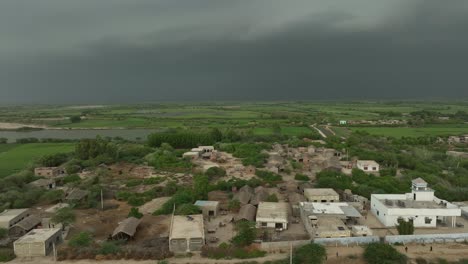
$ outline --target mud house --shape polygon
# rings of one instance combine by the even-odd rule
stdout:
[[[242,205],[249,204],[252,199],[253,199],[254,195],[255,194],[253,189],[250,186],[246,185],[242,187],[241,187],[238,192],[234,195],[234,199],[238,200],[241,204]]]
[[[250,204],[246,204],[240,208],[239,213],[234,217],[234,221],[236,221],[237,222],[242,220],[247,221],[255,221],[256,211],[257,213],[257,208],[254,206]]]
[[[138,219],[134,217],[130,217],[119,223],[119,224],[113,232],[112,237],[114,239],[125,240],[129,240],[133,238],[134,237],[138,227],[140,223],[140,219]]]
[[[286,203],[264,202],[259,203],[256,218],[256,226],[259,228],[273,228],[280,231],[284,230],[288,228],[288,204]]]
[[[169,248],[171,252],[178,253],[184,253],[196,251],[200,251],[205,244],[205,235],[204,230],[203,215],[194,215],[182,216],[174,215],[172,219],[171,224],[169,239]]]
[[[211,201],[197,200],[194,205],[198,207],[202,212],[202,214],[206,217],[215,217],[218,215],[219,207],[219,202],[217,201]]]
[[[83,202],[85,198],[87,198],[89,194],[89,191],[82,190],[78,189],[74,189],[66,196],[65,201],[68,203],[73,203],[75,204]]]
[[[357,168],[365,172],[371,172],[376,173],[374,172],[379,172],[380,168],[380,166],[376,161],[370,160],[357,160],[356,165]]]
[[[60,176],[64,174],[65,174],[65,170],[63,168],[57,167],[38,167],[34,169],[34,174],[37,176],[45,177],[48,178]]]
[[[308,189],[304,189],[304,195],[309,202],[317,202],[322,203],[337,202],[339,201],[339,195],[337,192],[330,188],[306,188]]]
[[[48,190],[55,189],[56,187],[56,182],[54,179],[50,178],[51,179],[39,179],[30,183],[29,184],[29,185]]]
[[[0,213],[0,228],[9,229],[13,226],[21,221],[30,215],[30,213],[29,209],[8,209]]]
[[[60,228],[53,229],[34,229],[16,241],[14,243],[14,251],[16,256],[21,257],[36,257],[47,256],[53,250],[54,246],[62,242],[62,233]]]
[[[461,209],[456,205],[444,200],[437,198],[434,194],[434,190],[428,188],[428,184],[421,178],[412,180],[411,193],[401,194],[371,194],[371,211],[379,220],[382,224],[389,227],[397,225],[399,219],[408,220],[413,221],[415,227],[436,227],[438,222],[443,223],[452,227],[456,227],[456,217],[461,215]]]
[[[9,231],[9,235],[12,237],[20,237],[24,235],[35,228],[41,225],[42,219],[39,217],[34,215],[30,215],[11,227]]]

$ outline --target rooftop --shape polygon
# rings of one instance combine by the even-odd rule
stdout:
[[[288,217],[288,203],[262,202],[260,202],[258,206],[257,215],[257,221],[262,220],[275,220],[286,221],[287,223]]]
[[[372,160],[358,160],[357,163],[359,164],[374,165],[379,165],[376,161]]]
[[[427,185],[427,182],[421,178],[419,177],[413,180],[412,181],[413,184],[418,185]]]
[[[203,215],[196,215],[184,216],[174,215],[172,220],[172,224],[170,232],[170,239],[187,238],[204,238],[204,234]]]
[[[444,209],[449,207],[447,206],[452,204],[437,198],[431,201],[416,201],[412,199],[405,194],[373,194],[372,196],[382,202],[386,207],[391,208],[402,208],[425,209]],[[452,206],[456,207],[455,205]]]
[[[310,215],[334,215],[346,217],[361,217],[361,214],[352,206],[347,203],[342,203],[338,202],[334,203],[317,203],[305,202],[301,202],[300,205],[305,212]]]
[[[304,191],[305,196],[339,196],[337,192],[334,190],[330,188],[305,188]]]
[[[8,209],[0,213],[0,221],[8,221],[25,212],[29,210],[30,209]]]
[[[22,237],[15,241],[15,244],[20,243],[27,243],[44,242],[58,232],[60,232],[60,228],[55,228],[51,229],[36,229],[32,230]]]
[[[197,200],[194,205],[199,206],[215,206],[215,207],[219,205],[219,202],[217,201],[209,201],[201,200]]]
[[[112,235],[113,237],[119,234],[120,233],[124,233],[130,236],[134,236],[135,233],[137,228],[140,223],[140,219],[138,219],[134,217],[130,217],[119,223],[119,224],[114,231]]]

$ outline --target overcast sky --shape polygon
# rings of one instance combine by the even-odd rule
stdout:
[[[366,99],[393,99],[468,98],[468,0],[462,0],[273,0],[0,0],[0,103],[105,103],[151,101],[280,100]]]

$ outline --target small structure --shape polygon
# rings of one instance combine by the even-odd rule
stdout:
[[[356,165],[357,168],[365,172],[379,172],[380,168],[379,164],[376,161],[372,160],[357,160]]]
[[[224,191],[212,191],[208,193],[208,200],[213,201],[218,201],[219,203],[219,209],[222,210],[228,210],[229,208],[229,201],[231,200],[228,193]]]
[[[9,229],[13,226],[21,221],[30,215],[30,213],[29,209],[8,209],[0,213],[0,228]]]
[[[304,195],[309,202],[317,202],[321,203],[338,202],[339,200],[339,195],[337,192],[330,188],[307,188],[305,189],[304,190]]]
[[[138,219],[134,217],[130,217],[119,223],[119,224],[112,234],[112,238],[117,240],[129,240],[133,238],[135,234],[140,223],[140,219]]]
[[[254,191],[250,186],[246,185],[242,187],[241,187],[238,192],[234,195],[234,199],[238,199],[242,206],[243,205],[248,204],[254,196]]]
[[[192,151],[187,152],[183,153],[182,157],[185,158],[192,159],[192,160],[197,158],[201,155],[200,154],[199,152]]]
[[[256,188],[255,188],[253,197],[252,198],[250,202],[252,205],[256,206],[261,202],[263,202],[267,200],[269,195],[269,192],[264,187],[260,186]]]
[[[352,236],[356,237],[371,236],[373,234],[370,228],[366,226],[359,225],[355,225],[353,226],[352,227],[352,231],[351,229]]]
[[[240,208],[239,213],[234,217],[234,221],[242,221],[240,220],[249,221],[255,221],[256,211],[257,213],[257,208],[254,206],[250,204],[246,204]]]
[[[82,190],[78,189],[74,189],[66,196],[65,201],[69,202],[70,203],[79,203],[83,200],[89,195],[89,191]]]
[[[287,229],[289,221],[288,220],[288,204],[286,203],[264,202],[261,202],[258,207],[256,218],[256,224],[258,228],[274,228],[281,231]]]
[[[29,184],[36,187],[41,188],[48,190],[55,189],[56,187],[56,182],[53,178],[49,178],[47,179],[39,179],[30,183]]]
[[[384,226],[391,227],[397,225],[400,219],[407,221],[412,220],[415,227],[436,227],[438,222],[443,223],[452,227],[456,227],[456,217],[461,215],[461,210],[458,206],[447,201],[437,198],[434,194],[434,190],[430,189],[425,181],[420,178],[412,180],[412,192],[404,194],[371,194],[371,211],[379,220]]]
[[[217,201],[209,201],[199,200],[195,202],[195,206],[199,207],[205,217],[216,217],[218,213],[219,209],[219,202]]]
[[[339,123],[339,125],[347,125],[347,121],[345,120],[340,120]]]
[[[300,212],[299,203],[304,202],[306,201],[305,197],[299,193],[293,192],[288,195],[288,201],[290,205],[292,210],[292,214],[294,217],[298,217],[300,214]]]
[[[51,178],[63,175],[65,172],[63,168],[59,167],[38,167],[34,169],[34,174],[37,176],[45,177],[47,178]]]
[[[14,243],[14,251],[16,256],[21,257],[37,257],[46,256],[52,251],[54,246],[62,242],[61,229],[59,228],[52,229],[34,229],[16,241]]]
[[[205,235],[204,230],[203,215],[194,215],[182,216],[174,215],[172,219],[170,232],[169,237],[169,248],[171,252],[178,253],[183,253],[196,251],[200,251],[205,244]]]
[[[313,216],[310,218],[311,222],[315,229],[315,233],[314,237],[319,238],[328,238],[351,237],[351,231],[345,224],[341,218],[336,216],[323,216],[319,215],[317,216]]]
[[[30,215],[11,227],[9,231],[9,235],[12,237],[20,237],[26,234],[27,233],[40,225],[42,220],[40,217],[34,215]]]

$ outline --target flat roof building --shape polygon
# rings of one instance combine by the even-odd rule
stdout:
[[[332,202],[339,202],[339,194],[334,190],[330,188],[308,188],[304,189],[304,195],[309,202],[327,203]]]
[[[30,213],[29,209],[8,209],[0,213],[0,228],[9,229],[14,225],[18,223],[30,215]]]
[[[288,203],[263,202],[259,202],[256,218],[256,224],[258,228],[273,228],[281,230],[284,230],[288,228]]]
[[[203,215],[194,215],[182,216],[174,215],[172,219],[170,232],[169,239],[169,248],[171,252],[178,253],[183,253],[196,251],[200,251],[205,244],[205,235],[204,228]]]
[[[211,201],[197,200],[194,205],[200,208],[200,209],[205,217],[216,217],[218,213],[219,209],[219,202],[217,201]]]
[[[365,172],[379,172],[380,168],[380,166],[376,161],[372,160],[358,160],[356,163],[356,167],[361,170]]]
[[[65,174],[65,172],[63,168],[59,167],[38,167],[34,169],[34,174],[37,176],[47,177],[48,178],[60,176],[60,175]]]
[[[59,228],[52,229],[35,229],[29,232],[25,235],[14,242],[14,251],[16,256],[21,257],[35,257],[46,256],[53,250],[54,244],[56,245],[62,242],[61,229]]]
[[[397,225],[399,219],[407,221],[412,220],[415,227],[436,227],[438,221],[445,223],[452,227],[456,227],[456,217],[461,215],[461,210],[458,206],[447,201],[437,198],[434,194],[434,190],[430,189],[425,181],[420,178],[412,180],[412,192],[404,194],[371,194],[371,211],[379,220],[382,224],[389,227]]]

